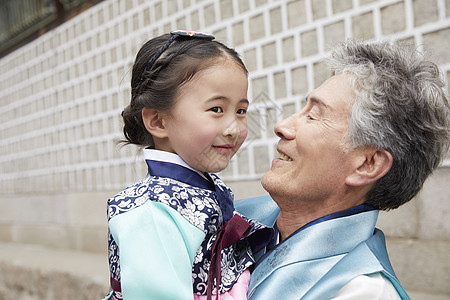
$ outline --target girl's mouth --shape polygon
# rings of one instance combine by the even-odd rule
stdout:
[[[213,148],[217,150],[219,152],[223,154],[228,154],[232,153],[234,147],[235,146],[231,144],[227,144],[225,145],[213,145]]]

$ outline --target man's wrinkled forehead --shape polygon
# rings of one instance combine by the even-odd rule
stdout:
[[[306,105],[316,106],[320,108],[319,109],[333,110],[333,106],[331,104],[327,103],[327,100],[319,97],[312,92],[305,97],[305,101]]]
[[[354,93],[349,74],[338,74],[340,75],[335,75],[329,78],[321,85],[306,96],[307,105],[315,106],[324,111],[341,113],[348,112],[354,102],[356,94]]]

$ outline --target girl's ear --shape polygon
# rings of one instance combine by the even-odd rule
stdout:
[[[144,125],[148,132],[154,137],[159,138],[163,138],[167,137],[167,134],[165,126],[164,117],[165,115],[161,112],[155,109],[151,108],[143,108],[142,111],[142,117]]]
[[[358,154],[358,158],[354,161],[356,162],[354,171],[346,178],[345,183],[350,186],[362,186],[374,183],[379,179],[383,177],[390,169],[392,165],[393,160],[392,155],[388,151],[376,148],[370,147],[366,147]]]

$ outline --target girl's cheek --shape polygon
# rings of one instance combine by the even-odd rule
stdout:
[[[248,129],[246,125],[244,129],[243,127],[242,130],[240,132],[240,138],[242,141],[242,142],[246,139],[248,134]]]
[[[248,133],[248,129],[247,120],[243,121],[240,125],[241,126],[240,131],[244,139],[247,137]]]

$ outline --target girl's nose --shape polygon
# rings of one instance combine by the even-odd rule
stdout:
[[[274,130],[275,134],[282,139],[288,139],[286,140],[294,139],[295,137],[295,129],[293,125],[293,118],[297,115],[295,114],[281,121],[275,125]]]
[[[239,135],[240,133],[239,122],[238,120],[234,120],[228,124],[225,128],[225,129],[223,133],[224,136],[228,136],[235,137]]]

